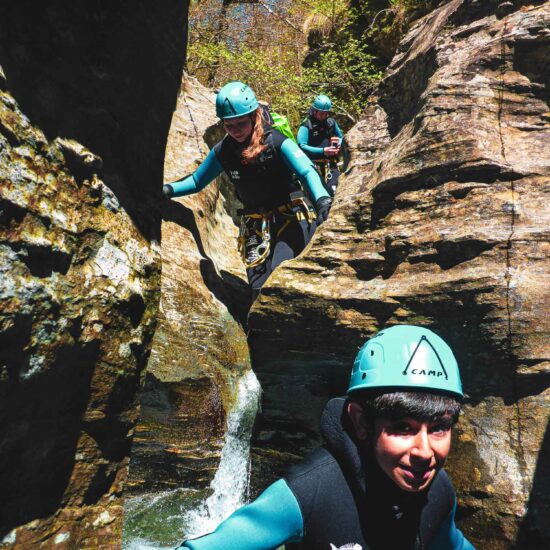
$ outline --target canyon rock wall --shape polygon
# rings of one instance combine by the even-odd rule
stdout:
[[[0,546],[14,548],[118,548],[122,525],[122,491],[127,469],[132,434],[138,412],[138,393],[156,323],[160,286],[160,194],[166,138],[181,79],[186,43],[187,2],[171,0],[160,5],[141,2],[2,2],[0,9],[0,529]]]
[[[251,299],[244,268],[236,249],[237,229],[228,212],[233,210],[233,195],[223,193],[224,185],[220,178],[197,195],[164,201],[162,211],[162,289],[158,325],[148,366],[139,422],[134,440],[130,470],[130,490],[134,492],[172,487],[203,488],[209,484],[216,470],[225,431],[226,413],[233,403],[235,383],[250,366],[246,336],[242,327]],[[215,114],[214,94],[192,78],[184,76],[169,135],[165,160],[165,182],[174,181],[194,171],[224,131]]]
[[[265,463],[282,464],[301,456],[319,441],[318,422],[326,399],[345,391],[353,358],[364,340],[384,327],[399,323],[425,324],[448,340],[460,363],[467,400],[448,465],[459,495],[459,523],[478,548],[547,548],[550,543],[549,462],[549,304],[550,138],[548,63],[550,59],[550,2],[505,2],[452,0],[418,22],[405,37],[365,115],[347,136],[352,154],[352,165],[340,186],[328,221],[321,227],[307,251],[296,261],[285,263],[269,280],[249,314],[252,362],[264,390],[263,412],[255,445],[257,468],[265,474]]]

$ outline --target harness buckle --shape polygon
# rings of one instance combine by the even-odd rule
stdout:
[[[266,260],[270,252],[270,242],[271,240],[270,227],[272,212],[242,214],[238,240],[238,249],[244,264],[247,269],[261,264]]]

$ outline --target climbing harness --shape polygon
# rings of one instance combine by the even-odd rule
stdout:
[[[271,221],[271,212],[261,213],[254,213],[244,214],[240,209],[237,213],[241,215],[241,221],[238,239],[238,249],[246,268],[252,268],[264,262],[269,256],[271,235],[270,229]]]
[[[302,191],[297,191],[290,194],[290,201],[273,210],[253,212],[242,210],[237,211],[241,218],[238,240],[238,250],[247,269],[255,267],[266,261],[271,251],[272,233],[273,225],[283,219],[275,235],[277,240],[294,219],[301,223],[306,223],[309,227],[316,218],[316,214],[312,206],[306,200]]]

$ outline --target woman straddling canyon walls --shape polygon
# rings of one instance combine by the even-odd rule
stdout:
[[[223,171],[232,182],[243,205],[239,238],[239,249],[246,267],[249,282],[253,290],[259,290],[273,271],[281,262],[296,257],[309,242],[317,226],[325,221],[331,204],[331,200],[310,160],[294,142],[269,125],[252,89],[242,82],[230,82],[221,89],[216,98],[216,115],[223,120],[227,135],[216,144],[199,168],[191,175],[163,187],[163,195],[168,198],[189,195],[201,190]],[[295,173],[315,202],[315,209],[308,201],[295,178]]]

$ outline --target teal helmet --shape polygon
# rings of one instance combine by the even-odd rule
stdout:
[[[450,348],[443,339],[427,328],[408,325],[397,325],[383,330],[364,344],[359,351],[355,360],[347,393],[363,390],[385,388],[397,391],[425,390],[446,392],[462,398],[463,394],[458,366],[457,362]]]
[[[316,97],[313,102],[312,107],[313,108],[319,111],[329,112],[332,106],[332,103],[328,96],[321,94]]]
[[[238,81],[234,81],[227,84],[221,88],[216,97],[216,113],[219,118],[224,119],[229,119],[238,117],[249,114],[255,111],[259,105],[256,97],[250,86]]]

